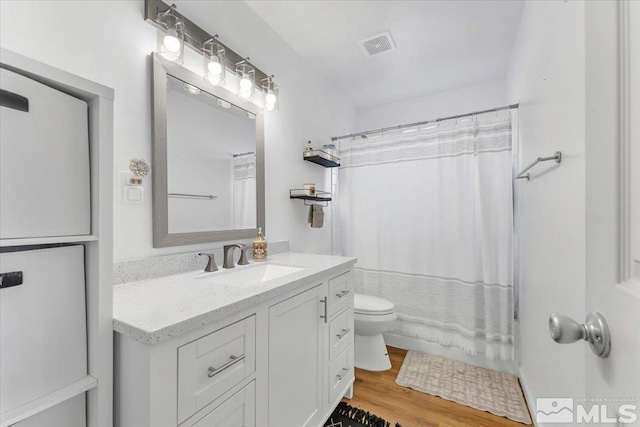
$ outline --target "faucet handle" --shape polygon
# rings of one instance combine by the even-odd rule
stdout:
[[[208,262],[204,270],[206,272],[214,272],[218,270],[218,268],[215,262],[215,254],[213,253],[200,253],[197,255],[202,256],[207,256],[208,258]]]
[[[248,248],[248,246],[243,244],[239,244],[238,246],[239,246],[241,253],[240,260],[239,258],[238,265],[248,265],[249,263],[247,259],[246,251]]]

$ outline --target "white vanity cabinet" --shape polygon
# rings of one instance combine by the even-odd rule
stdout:
[[[343,396],[349,397],[354,379],[353,340],[353,294],[350,268],[356,260],[352,258],[316,256],[335,261],[335,267],[316,269],[293,277],[292,282],[281,280],[280,284],[267,287],[248,299],[261,300],[211,322],[201,321],[201,317],[211,316],[210,312],[163,329],[163,335],[149,327],[148,334],[141,334],[142,328],[129,322],[126,330],[123,317],[118,319],[118,297],[115,301],[115,339],[116,427],[321,427]],[[192,290],[183,291],[191,285],[183,275],[164,277],[158,285],[158,292],[170,285],[172,277],[184,287],[179,290],[187,295],[203,286],[221,286],[213,284],[194,284]],[[153,289],[152,284],[140,282],[138,291],[147,293]],[[232,308],[243,306],[248,292],[245,288],[242,292],[243,300],[232,304]],[[132,297],[131,289],[122,288],[123,296]],[[181,297],[173,297],[178,305],[187,301]],[[194,304],[202,306],[202,299],[194,296]],[[158,298],[154,302],[154,313],[158,313]],[[220,289],[219,298],[230,289]],[[208,291],[211,298],[216,296],[215,291]],[[145,310],[143,306],[132,303],[140,309]],[[115,295],[120,295],[117,285]]]

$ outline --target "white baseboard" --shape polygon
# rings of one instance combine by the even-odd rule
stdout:
[[[385,333],[384,338],[387,345],[403,349],[417,351],[432,355],[439,356],[469,364],[510,374],[519,375],[519,365],[514,361],[491,360],[482,355],[470,355],[459,349],[451,347],[446,347],[439,344],[422,340],[416,338],[408,337],[392,333]]]

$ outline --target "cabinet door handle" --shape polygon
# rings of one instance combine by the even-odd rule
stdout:
[[[239,362],[245,358],[244,354],[240,356],[236,356],[232,355],[230,356],[230,360],[226,363],[218,368],[210,367],[208,369],[208,377],[211,378],[228,368]]]
[[[325,298],[321,299],[321,303],[323,303],[324,307],[324,315],[321,315],[320,318],[323,319],[325,324],[328,323],[328,304],[327,297],[323,297]]]
[[[338,294],[336,294],[337,299],[338,298],[341,298],[347,295],[351,291],[347,290],[344,290]]]
[[[350,331],[350,329],[343,329],[342,332],[336,335],[338,338],[340,340],[346,336]]]
[[[344,368],[343,368],[340,374],[336,375],[337,378],[339,382],[340,381],[345,377],[350,370],[350,368],[346,367]]]

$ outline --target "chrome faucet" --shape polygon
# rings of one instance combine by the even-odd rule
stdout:
[[[247,245],[241,244],[232,244],[230,245],[225,245],[223,249],[224,251],[224,257],[223,268],[227,268],[227,269],[235,267],[233,257],[234,259],[234,254],[235,248],[239,248],[241,251],[241,255],[237,265],[248,265],[249,263],[246,256]]]
[[[215,262],[214,253],[200,253],[197,255],[202,256],[207,256],[208,258],[208,262],[206,266],[204,271],[207,272],[214,272],[218,270],[218,268]]]

